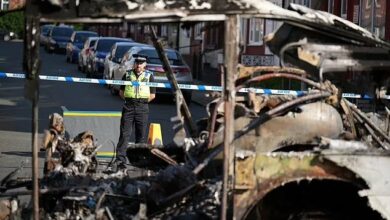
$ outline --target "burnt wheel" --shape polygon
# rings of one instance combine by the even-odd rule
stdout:
[[[305,219],[318,220],[367,219],[383,219],[380,214],[369,207],[367,199],[358,195],[359,188],[350,183],[328,180],[315,180],[311,181],[292,182],[271,191],[261,200],[257,203],[246,218],[247,219],[278,220],[307,220]]]

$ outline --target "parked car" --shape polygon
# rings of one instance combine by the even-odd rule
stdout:
[[[146,69],[152,72],[154,77],[155,82],[159,82],[164,83],[169,82],[164,69],[161,61],[158,56],[157,52],[155,48],[150,46],[135,46],[130,49],[123,57],[121,63],[113,72],[113,80],[121,80],[126,71],[127,70],[132,68],[135,60],[134,55],[142,55],[147,56],[147,64]],[[184,60],[178,51],[171,49],[164,49],[167,56],[173,71],[179,84],[193,84],[193,77],[189,67]],[[192,98],[192,90],[183,90],[182,92],[187,103],[190,103]],[[162,94],[172,94],[172,89],[158,88],[157,87],[156,92]],[[112,93],[115,94],[119,88],[119,86],[112,86]]]
[[[56,26],[51,29],[51,30],[49,34],[48,45],[47,43],[45,48],[47,52],[51,53],[52,52],[65,52],[67,43],[70,41],[70,38],[73,32],[73,28],[68,26]]]
[[[110,51],[107,55],[104,62],[104,67],[103,78],[106,79],[112,79],[112,71],[114,68],[120,64],[122,58],[126,52],[130,49],[135,46],[142,46],[143,44],[135,42],[118,42],[113,45]]]
[[[95,32],[89,31],[74,31],[66,47],[66,61],[69,62],[73,63],[78,61],[78,56],[80,51],[88,37],[96,37],[99,35]]]
[[[78,69],[83,72],[86,72],[87,70],[87,66],[89,62],[88,60],[90,52],[91,52],[94,45],[99,37],[88,37],[83,46],[78,56]]]
[[[17,38],[16,34],[14,32],[2,29],[0,29],[0,41],[7,41]]]
[[[120,42],[134,42],[130,39],[121,38],[109,37],[100,37],[96,42],[90,53],[90,55],[88,67],[87,72],[87,77],[101,77],[102,79],[104,68],[104,61],[111,48],[115,43]]]
[[[51,30],[54,26],[55,25],[46,24],[48,25],[43,25],[39,28],[41,28],[40,39],[40,46],[44,46],[48,44],[49,34]]]

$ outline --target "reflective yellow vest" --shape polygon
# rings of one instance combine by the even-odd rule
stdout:
[[[124,97],[127,98],[139,98],[148,99],[150,96],[150,90],[148,86],[144,85],[136,86],[130,85],[126,85],[125,88],[124,93]],[[139,82],[149,82],[150,77],[152,73],[150,71],[146,70],[137,78],[135,73],[131,70],[131,71],[126,72],[126,81]]]

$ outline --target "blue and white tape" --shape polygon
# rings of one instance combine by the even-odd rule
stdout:
[[[40,80],[55,81],[71,82],[86,83],[106,85],[106,84],[115,85],[131,85],[135,86],[144,85],[151,87],[162,88],[171,88],[171,83],[146,82],[134,82],[118,80],[93,79],[89,78],[67,77],[61,76],[57,76],[39,75]],[[263,89],[253,88],[243,88],[238,92],[248,92],[250,91],[261,94],[276,95],[290,95],[301,96],[306,93],[306,91],[284,90]],[[220,86],[199,85],[187,84],[178,84],[179,88],[187,90],[208,91],[222,91],[222,87]],[[26,78],[24,73],[10,73],[0,72],[0,78],[17,78],[22,79]],[[351,93],[343,93],[342,97],[349,98],[357,98],[370,99],[373,98],[367,95],[363,95]],[[390,99],[390,96],[386,96],[385,99]]]

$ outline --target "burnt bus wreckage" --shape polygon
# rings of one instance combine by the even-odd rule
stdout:
[[[388,77],[390,44],[381,40],[367,31],[339,17],[293,4],[286,10],[269,2],[260,0],[214,1],[97,1],[49,1],[29,1],[26,7],[25,69],[29,75],[26,89],[30,91],[33,108],[36,108],[37,90],[38,56],[39,19],[84,22],[96,17],[135,19],[141,22],[194,22],[212,20],[225,20],[224,70],[225,74],[224,89],[221,95],[207,106],[209,117],[194,123],[157,39],[153,39],[177,96],[176,135],[171,143],[165,146],[143,145],[130,145],[127,153],[135,168],[112,173],[100,172],[95,159],[96,145],[93,140],[93,129],[69,140],[59,138],[60,133],[51,132],[47,140],[50,151],[55,148],[59,157],[49,154],[46,176],[38,180],[37,165],[33,165],[33,181],[24,181],[14,178],[16,171],[1,181],[1,196],[6,198],[0,200],[0,218],[14,217],[34,214],[34,219],[158,219],[162,218],[229,219],[390,219],[390,153],[390,120],[386,99]],[[281,67],[243,67],[238,65],[238,16],[254,16],[282,21],[282,25],[274,32],[264,38],[271,51],[281,57]],[[303,95],[261,95],[250,92],[242,96],[236,96],[238,90],[274,78],[292,79],[303,83],[308,89]],[[342,96],[341,89],[354,88],[360,93],[373,95],[377,106],[385,106],[385,110],[366,113]],[[364,82],[345,82],[339,80],[342,75],[352,71],[359,72]],[[33,195],[31,207],[21,207],[15,197],[24,193]],[[37,138],[35,129],[33,152],[36,161]],[[7,191],[25,186],[33,191]],[[285,67],[287,62],[301,69]]]

